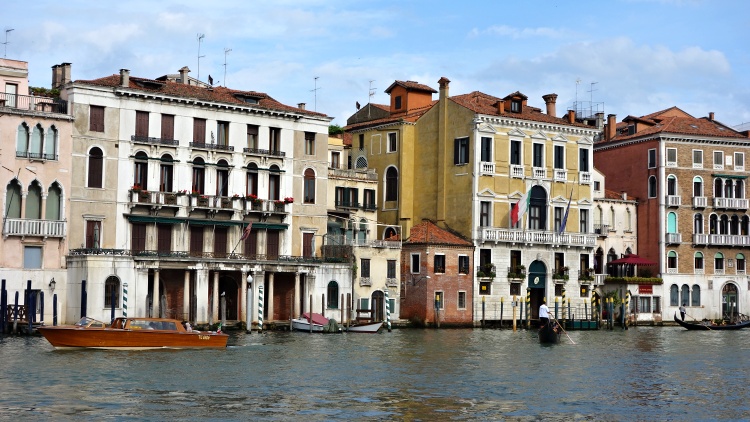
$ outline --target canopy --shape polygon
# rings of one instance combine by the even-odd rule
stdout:
[[[629,254],[622,258],[615,260],[611,261],[606,265],[612,265],[623,264],[632,265],[653,266],[658,265],[658,263],[648,260],[639,256],[635,254]]]

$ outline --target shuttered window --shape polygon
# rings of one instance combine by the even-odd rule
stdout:
[[[95,147],[90,150],[89,155],[88,182],[87,186],[91,188],[102,188],[103,172],[103,154],[101,149]]]
[[[245,239],[244,246],[245,256],[253,258],[257,255],[257,231],[252,231],[251,229],[250,235]]]
[[[267,232],[267,236],[266,251],[267,259],[272,259],[274,260],[278,258],[279,254],[279,232],[270,230]]]
[[[168,224],[157,224],[158,242],[157,248],[158,252],[171,252],[171,244],[172,230],[172,226]]]
[[[162,114],[161,123],[161,140],[174,140],[174,115]]]
[[[226,257],[227,253],[227,227],[215,227],[213,235],[214,241],[214,253],[215,257],[220,258]]]
[[[91,105],[90,108],[90,126],[89,130],[96,132],[104,132],[104,107]]]
[[[133,252],[140,252],[146,250],[146,224],[140,223],[133,223],[131,226],[131,248]]]
[[[193,142],[201,143],[205,143],[206,127],[206,120],[204,119],[194,118],[193,123]]]
[[[203,247],[204,243],[203,239],[204,229],[202,226],[190,226],[190,256],[201,256],[203,252]]]
[[[135,136],[144,138],[148,137],[149,131],[149,113],[142,111],[136,111],[136,117]]]

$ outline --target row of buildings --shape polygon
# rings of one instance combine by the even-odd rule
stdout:
[[[545,110],[532,106],[521,91],[500,97],[478,92],[450,96],[448,78],[437,80],[438,90],[414,81],[396,81],[386,90],[391,104],[367,104],[349,117],[343,136],[329,137],[330,116],[305,109],[305,105],[286,106],[264,93],[212,86],[189,76],[189,68],[153,79],[131,76],[127,69],[93,80],[73,80],[68,62],[52,67],[52,90],[29,89],[26,62],[0,59],[0,157],[6,182],[0,272],[9,292],[23,291],[30,279],[34,296],[57,294],[61,321],[72,322],[80,317],[82,290],[87,290],[86,314],[107,320],[113,306],[118,315],[161,315],[202,323],[219,320],[219,303],[226,302],[226,319],[254,324],[281,323],[308,310],[341,320],[359,318],[404,320],[422,324],[467,325],[510,318],[513,299],[527,299],[533,319],[542,300],[565,298],[580,319],[595,296],[631,297],[629,313],[638,320],[659,321],[685,302],[694,317],[718,318],[739,313],[749,306],[743,249],[750,247],[744,165],[748,136],[707,117],[696,118],[675,107],[643,117],[628,116],[617,124],[615,116],[573,109],[557,115],[555,93],[543,96]],[[528,212],[513,226],[510,211],[521,198],[528,198]],[[655,265],[609,264],[636,253]],[[681,201],[682,193],[693,191],[692,200]],[[51,319],[51,306],[44,307],[45,320]]]

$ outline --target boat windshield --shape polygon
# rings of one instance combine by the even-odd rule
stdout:
[[[89,317],[82,317],[75,325],[75,326],[84,327],[94,327],[103,328],[107,325],[102,322]]]

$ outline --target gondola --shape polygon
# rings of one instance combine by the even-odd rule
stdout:
[[[562,330],[558,327],[556,322],[551,321],[546,324],[542,325],[539,330],[538,333],[539,340],[541,344],[555,344],[559,343],[561,335]]]
[[[674,317],[674,321],[681,326],[688,330],[705,330],[709,331],[722,330],[737,330],[745,328],[750,326],[750,321],[743,321],[735,324],[719,325],[712,325],[704,323],[694,323],[682,321],[675,313]]]

